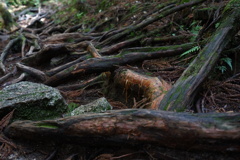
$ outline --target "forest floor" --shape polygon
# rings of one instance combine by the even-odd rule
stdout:
[[[157,56],[141,60],[127,60],[123,63],[113,63],[105,67],[93,65],[80,74],[67,76],[59,79],[46,79],[42,80],[30,74],[25,74],[24,78],[20,78],[23,73],[21,68],[14,72],[15,64],[21,62],[49,75],[51,71],[69,62],[77,60],[81,57],[85,60],[92,48],[98,55],[89,55],[95,58],[108,57],[116,55],[124,51],[131,52],[145,52],[150,48],[165,46],[171,46],[194,42],[199,42],[203,39],[207,39],[215,29],[218,24],[213,22],[228,1],[224,1],[212,3],[208,1],[195,7],[190,7],[167,16],[125,36],[111,42],[103,43],[108,37],[129,26],[133,26],[157,14],[162,3],[168,1],[122,0],[96,2],[91,0],[84,2],[76,2],[75,9],[71,10],[66,6],[55,3],[51,4],[47,3],[42,4],[41,13],[43,17],[33,21],[39,10],[35,10],[24,13],[18,12],[17,22],[22,29],[9,33],[1,32],[0,52],[2,52],[12,37],[17,37],[20,33],[27,39],[25,44],[21,43],[12,47],[10,52],[5,61],[5,73],[1,73],[1,77],[8,73],[15,72],[8,79],[0,83],[0,88],[23,80],[46,84],[58,88],[68,103],[75,107],[89,103],[104,96],[115,109],[138,108],[149,108],[149,99],[141,88],[135,84],[131,85],[116,83],[116,78],[120,70],[130,70],[148,77],[157,77],[164,80],[170,86],[174,85],[183,72],[198,54],[200,50],[193,47],[165,56]],[[125,159],[214,159],[237,159],[236,155],[222,153],[192,152],[181,150],[168,149],[152,145],[104,147],[87,146],[76,144],[61,144],[26,142],[16,142],[18,150],[11,154],[7,159],[17,159],[56,160],[60,159],[71,160],[102,160]],[[240,111],[240,67],[237,53],[222,54],[215,68],[201,86],[193,104],[187,108],[184,112],[201,113],[216,112],[231,113]],[[213,6],[217,9],[212,13],[204,12],[205,16],[197,15],[198,11],[207,6]],[[30,54],[43,52],[41,59],[37,61],[27,58]],[[142,37],[120,48],[115,45],[138,37]],[[239,41],[239,35],[236,35],[235,39],[226,50],[236,47]],[[159,33],[147,34],[160,28]],[[37,38],[38,47],[34,44]],[[93,48],[88,47],[91,41]],[[29,50],[34,46],[33,52]],[[105,61],[104,65],[111,62]],[[112,46],[117,48],[110,50]],[[81,44],[85,47],[80,48]]]

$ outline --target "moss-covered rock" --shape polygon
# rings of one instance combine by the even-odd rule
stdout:
[[[112,107],[106,99],[107,98],[101,97],[103,98],[100,98],[88,104],[79,106],[79,107],[73,110],[70,114],[71,116],[80,115],[86,113],[102,113],[112,109]]]
[[[49,119],[61,116],[66,110],[67,109],[67,105],[64,99],[61,95],[58,90],[48,86],[41,84],[29,82],[25,81],[27,82],[22,82],[8,86],[4,88],[0,91],[0,116],[3,116],[8,112],[13,109],[16,109],[14,113],[14,120],[18,119],[37,120]]]

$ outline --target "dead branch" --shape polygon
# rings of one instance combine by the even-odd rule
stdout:
[[[87,48],[87,51],[91,53],[92,57],[97,58],[103,57],[98,53],[98,51],[97,50],[91,42],[89,42],[89,44]]]

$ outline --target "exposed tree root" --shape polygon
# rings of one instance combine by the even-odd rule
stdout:
[[[1,54],[0,61],[0,72],[5,73],[6,73],[6,71],[4,63],[5,60],[7,55],[8,55],[11,49],[15,44],[19,42],[20,39],[21,41],[21,37],[18,37],[14,39],[9,42]]]
[[[43,82],[47,79],[47,77],[44,72],[41,71],[34,68],[23,65],[24,64],[17,63],[16,65],[18,68],[19,69],[26,73],[27,73],[35,78],[39,79],[42,83]]]
[[[171,88],[171,85],[170,85],[162,79],[160,78],[155,77],[151,77],[144,75],[142,75],[133,71],[129,70],[118,70],[116,76],[115,74],[114,81],[115,85],[119,85],[123,87],[121,88],[124,88],[126,96],[127,97],[128,92],[132,92],[137,93],[140,91],[138,90],[142,90],[144,97],[148,99],[149,104],[147,107],[147,108],[152,109],[157,109],[166,92]]]
[[[189,44],[178,45],[169,47],[159,47],[153,48],[154,52],[139,52],[121,53],[117,55],[99,58],[92,58],[79,63],[68,68],[58,73],[53,76],[49,77],[49,79],[45,82],[43,83],[50,85],[56,85],[61,81],[62,81],[71,76],[74,76],[85,73],[97,72],[106,71],[112,70],[114,68],[118,65],[128,64],[128,63],[146,60],[147,59],[160,57],[177,55],[182,53],[192,47],[193,43],[189,43]]]

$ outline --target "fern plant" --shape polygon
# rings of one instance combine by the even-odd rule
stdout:
[[[186,51],[179,56],[182,57],[188,54],[199,51],[200,49],[200,47],[198,46],[196,46]]]
[[[220,64],[222,65],[217,65],[216,68],[221,71],[222,75],[225,71],[226,73],[227,67],[223,64],[227,64],[227,66],[229,66],[232,72],[233,68],[232,63],[232,59],[228,57],[224,57],[226,58],[221,58],[220,60]]]

